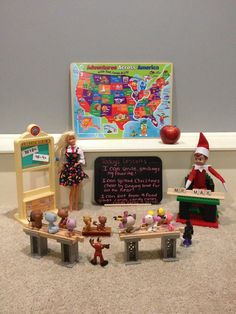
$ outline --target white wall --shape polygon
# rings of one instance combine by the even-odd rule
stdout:
[[[236,113],[236,98],[235,87],[236,65],[235,59],[236,53],[236,17],[236,0],[206,0],[148,0],[144,1],[130,0],[49,0],[0,0],[0,36],[1,40],[0,65],[0,133],[21,133],[29,123],[34,122],[50,133],[60,133],[71,127],[71,119],[69,81],[69,63],[74,62],[109,62],[151,62],[170,61],[174,63],[173,123],[178,125],[182,131],[236,131],[235,117]]]

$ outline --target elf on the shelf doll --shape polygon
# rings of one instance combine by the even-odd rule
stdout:
[[[222,182],[223,185],[225,189],[226,190],[224,178],[213,168],[209,165],[206,165],[209,155],[209,144],[203,133],[201,132],[199,137],[199,141],[196,150],[194,154],[194,164],[186,182],[185,188],[188,189],[191,184],[193,183],[193,188],[200,189],[207,189],[206,182],[206,172],[209,172]]]

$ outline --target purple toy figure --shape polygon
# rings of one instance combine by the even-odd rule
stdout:
[[[68,218],[66,223],[67,229],[68,230],[67,234],[70,238],[73,234],[74,236],[74,230],[76,226],[76,219],[70,218]]]
[[[192,243],[192,236],[194,232],[193,227],[189,219],[188,221],[187,219],[186,224],[184,231],[183,238],[184,238],[183,245],[186,247],[190,246]]]
[[[128,214],[128,211],[124,211],[123,216],[114,216],[113,219],[121,222],[119,224],[119,229],[121,229],[126,232],[129,233],[136,231],[140,229],[140,227],[134,227],[134,225],[136,221],[136,214]]]

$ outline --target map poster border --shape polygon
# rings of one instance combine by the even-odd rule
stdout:
[[[165,63],[71,63],[70,68],[71,91],[72,121],[73,128],[77,135],[81,139],[104,139],[145,138],[160,138],[160,130],[163,126],[172,124],[172,97],[173,65],[170,61]]]

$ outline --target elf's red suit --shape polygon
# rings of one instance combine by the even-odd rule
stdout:
[[[221,175],[213,168],[209,165],[197,166],[199,165],[194,165],[188,177],[188,179],[185,187],[188,188],[193,182],[193,188],[200,189],[207,189],[206,182],[206,172],[209,172],[221,181],[223,185],[225,182],[225,181]]]
[[[210,165],[206,165],[209,155],[209,144],[203,133],[201,132],[199,137],[199,141],[196,150],[194,154],[195,163],[192,168],[185,186],[186,190],[193,182],[193,188],[200,189],[207,189],[206,182],[206,172],[209,172],[222,182],[225,188],[225,181],[221,175],[213,168]]]

